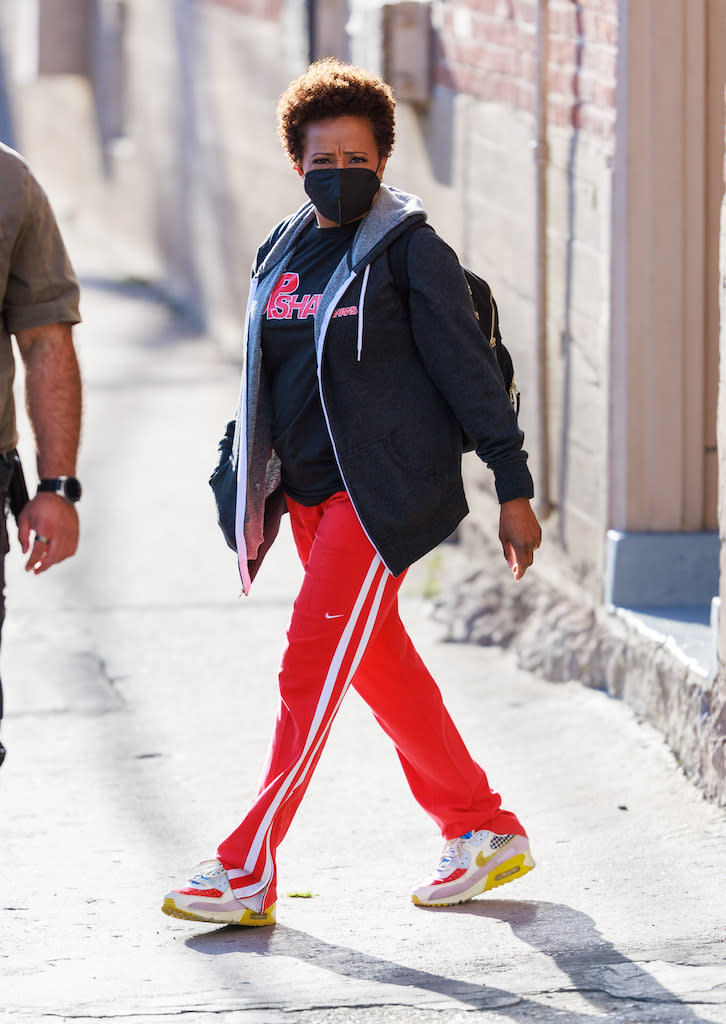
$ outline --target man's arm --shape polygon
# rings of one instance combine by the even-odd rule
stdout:
[[[38,474],[40,478],[75,475],[81,423],[81,381],[70,324],[59,323],[16,331],[16,337],[26,374],[26,406],[35,441]],[[18,536],[24,553],[29,550],[31,530],[35,536],[26,569],[39,573],[73,555],[78,546],[79,524],[75,507],[60,496],[52,493],[40,493],[30,500],[20,515]],[[45,544],[37,538],[48,538]]]

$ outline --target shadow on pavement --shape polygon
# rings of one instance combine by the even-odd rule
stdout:
[[[681,1024],[708,1024],[693,1008],[601,937],[591,917],[566,905],[536,901],[500,901],[475,902],[455,907],[422,909],[421,913],[471,915],[508,924],[517,938],[553,961],[568,979],[556,991],[548,986],[547,991],[576,992],[592,1004],[593,1015],[546,1006],[517,992],[407,967],[347,947],[330,944],[304,932],[278,925],[274,929],[242,930],[230,926],[186,939],[186,946],[210,957],[242,953],[290,957],[345,977],[372,984],[395,985],[440,995],[477,1009],[499,1012],[506,1017],[516,1007],[516,1017],[527,1010],[552,1022],[560,1020],[569,1024],[585,1024],[599,1019],[618,1002],[636,1002],[644,1008],[672,1005]]]

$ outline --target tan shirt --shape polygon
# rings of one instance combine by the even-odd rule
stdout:
[[[4,453],[15,447],[17,440],[13,386],[15,367],[10,335],[18,331],[47,324],[80,322],[78,285],[47,197],[23,159],[17,153],[0,143],[0,452]]]

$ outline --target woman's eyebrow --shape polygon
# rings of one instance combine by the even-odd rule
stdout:
[[[333,156],[338,150],[332,150],[330,151],[316,151],[311,154],[312,157],[321,156]],[[344,150],[344,155],[363,155],[368,156],[367,151],[363,150]]]

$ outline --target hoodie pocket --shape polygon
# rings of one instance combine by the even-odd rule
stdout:
[[[445,501],[456,478],[444,473],[433,463],[417,464],[401,449],[401,440],[391,433],[351,451],[344,460],[344,474],[351,496],[363,519],[376,527],[371,531],[373,535],[389,536],[404,530],[416,530],[422,527]]]

